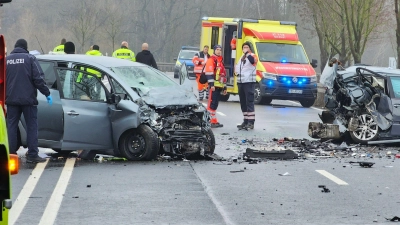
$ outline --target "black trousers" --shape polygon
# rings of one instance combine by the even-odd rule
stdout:
[[[37,106],[27,106],[11,105],[7,105],[7,129],[9,144],[9,149],[11,153],[15,153],[19,149],[18,142],[18,124],[22,113],[23,113],[27,128],[27,135],[28,155],[32,157],[37,156],[39,151],[38,146],[38,131],[37,110]]]
[[[221,93],[223,90],[223,88],[217,87],[215,87],[215,91],[212,91],[209,87],[209,96],[208,103],[209,101],[208,107],[213,110],[217,110],[218,107],[221,94]]]
[[[257,83],[252,82],[250,83],[238,83],[238,88],[240,103],[241,109],[243,113],[245,123],[249,123],[254,124],[255,120],[254,98],[255,84]]]

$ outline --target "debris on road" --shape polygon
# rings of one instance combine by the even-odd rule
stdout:
[[[349,163],[351,164],[355,164],[356,163],[360,165],[361,167],[366,168],[370,168],[376,163],[370,162],[355,162],[351,161]]]
[[[400,217],[394,216],[393,218],[389,219],[390,218],[385,218],[385,219],[390,221],[393,222],[400,222]]]
[[[233,173],[244,172],[244,170],[240,170],[236,171],[230,171],[230,173]]]
[[[328,193],[331,191],[327,188],[326,187],[325,185],[320,185],[317,187],[324,189],[320,191],[324,193]]]
[[[254,158],[273,159],[278,159],[283,160],[296,159],[298,158],[298,154],[291,150],[273,151],[275,150],[270,151],[256,150],[248,148],[247,148],[245,153],[242,155],[246,158]]]
[[[282,174],[277,174],[280,176],[293,176],[288,172],[286,172]]]

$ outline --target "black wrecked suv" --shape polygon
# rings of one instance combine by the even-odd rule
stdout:
[[[310,136],[314,138],[333,139],[338,139],[348,134],[354,142],[364,144],[373,144],[395,142],[400,142],[400,70],[382,67],[364,66],[353,66],[345,69],[340,66],[340,62],[334,58],[330,61],[331,67],[327,67],[328,71],[324,71],[321,78],[321,82],[325,85],[326,89],[325,98],[325,110],[320,115],[322,122],[310,122],[308,131]]]

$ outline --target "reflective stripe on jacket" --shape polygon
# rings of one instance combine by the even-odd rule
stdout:
[[[224,88],[226,84],[226,75],[225,68],[223,62],[223,57],[214,55],[207,60],[205,68],[205,75],[207,76],[209,85],[211,88],[212,86]],[[224,82],[220,82],[222,77],[223,81],[224,79]]]
[[[64,45],[60,45],[56,46],[53,50],[53,52],[64,52]]]
[[[113,53],[112,57],[121,59],[125,59],[130,60],[135,62],[136,60],[134,52],[129,49],[125,47],[121,47],[123,48],[118,49]]]
[[[95,56],[103,56],[103,54],[98,50],[91,50],[87,52],[86,51],[86,55]]]
[[[235,71],[238,76],[237,81],[239,83],[245,83],[256,82],[256,66],[258,61],[258,57],[253,53],[249,53],[243,62],[241,59],[245,56],[243,54],[241,58],[240,58],[235,66]],[[250,63],[249,56],[253,58],[254,62],[255,63]]]

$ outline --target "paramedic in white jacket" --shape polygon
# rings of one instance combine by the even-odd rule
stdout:
[[[238,87],[241,109],[243,113],[244,119],[242,124],[237,126],[240,129],[254,129],[255,116],[254,99],[254,94],[256,82],[256,66],[258,61],[258,57],[253,53],[251,51],[249,42],[245,42],[242,46],[243,55],[242,56],[235,66],[235,72],[237,77]]]

